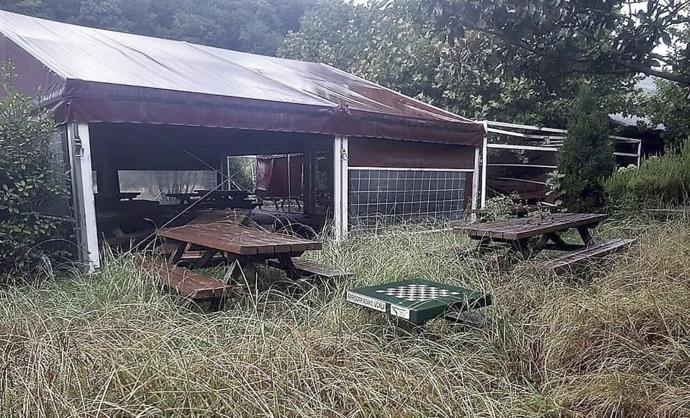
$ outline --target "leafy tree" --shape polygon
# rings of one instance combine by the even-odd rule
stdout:
[[[12,85],[9,65],[2,68],[2,79],[0,96],[0,181],[0,272],[28,265],[36,253],[31,251],[37,245],[57,232],[61,222],[46,214],[55,206],[55,202],[66,196],[66,179],[54,168],[50,142],[50,138],[55,132],[54,123],[48,112],[32,113],[31,99],[17,92]]]
[[[107,29],[195,42],[237,50],[274,55],[288,31],[298,29],[300,19],[308,8],[316,4],[316,0],[94,0],[5,0],[0,9],[71,23]]]
[[[476,32],[470,33],[451,46],[438,36],[433,19],[419,11],[419,0],[373,0],[361,5],[348,4],[338,0],[327,0],[309,11],[304,17],[300,31],[288,35],[278,54],[285,57],[326,63],[376,82],[385,86],[465,116],[473,118],[565,126],[568,109],[572,107],[581,76],[566,78],[556,85],[547,84],[539,72],[525,73],[516,64],[517,54],[502,48],[497,37]],[[595,76],[587,79],[599,91],[607,110],[612,113],[629,111],[630,99],[628,95],[634,82],[633,76]]]
[[[593,93],[590,85],[583,84],[580,88],[568,126],[568,134],[561,151],[558,164],[559,188],[556,192],[564,207],[575,212],[596,210],[602,207],[604,203],[604,193],[603,180],[613,171],[615,164],[607,116],[597,104],[597,99]]]
[[[684,141],[690,138],[690,88],[682,86],[678,84],[664,80],[656,80],[657,91],[651,96],[647,100],[643,107],[646,115],[648,115],[654,124],[663,124],[665,129],[662,135],[665,143],[672,147],[677,147]]]
[[[688,0],[646,0],[642,1],[616,0],[599,1],[583,0],[423,0],[431,8],[439,25],[451,41],[461,38],[475,32],[497,38],[503,51],[513,56],[522,73],[539,72],[549,84],[558,84],[563,77],[581,74],[633,74],[642,73],[688,85],[690,80],[688,71],[689,47],[687,43],[681,45],[682,53],[661,53],[658,47],[680,45],[679,37],[690,22]]]

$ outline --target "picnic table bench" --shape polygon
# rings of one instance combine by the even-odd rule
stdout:
[[[238,273],[255,274],[254,265],[272,259],[277,260],[279,267],[287,273],[289,278],[298,278],[299,274],[291,258],[301,256],[305,251],[314,250],[321,250],[322,244],[317,241],[307,240],[247,227],[231,223],[217,222],[219,223],[189,224],[179,227],[159,229],[155,232],[159,236],[176,243],[176,247],[168,259],[171,264],[177,264],[182,258],[185,252],[195,246],[201,248],[204,254],[196,263],[198,267],[203,267],[219,252],[223,253],[230,265],[229,276],[235,278],[239,278]]]
[[[217,255],[221,255],[227,266],[223,281],[218,283],[241,283],[245,280],[251,282],[257,279],[256,265],[270,265],[284,271],[290,280],[297,281],[306,276],[320,275],[325,277],[342,276],[348,278],[350,274],[327,269],[312,262],[296,259],[306,251],[321,250],[322,244],[317,241],[308,240],[248,227],[232,222],[190,223],[179,227],[156,229],[156,234],[170,243],[174,244],[167,261],[168,266],[177,266],[187,252],[195,252],[194,266],[201,267],[208,265]],[[181,287],[188,296],[193,297],[192,291],[207,289],[211,283],[199,276],[187,276],[186,287]],[[179,276],[178,266],[171,270]]]
[[[550,249],[569,251],[580,249],[592,244],[593,240],[590,231],[607,218],[605,214],[557,213],[485,223],[480,223],[458,228],[455,230],[466,235],[479,242],[477,248],[481,252],[492,247],[496,243],[502,243],[506,244],[526,258],[535,255],[541,250]],[[560,234],[573,228],[577,230],[583,244],[568,244],[561,238]]]
[[[579,264],[589,259],[603,257],[610,254],[627,249],[634,244],[637,240],[629,239],[614,239],[594,244],[588,247],[578,250],[566,253],[558,257],[549,259],[537,265],[542,268],[553,271],[558,274],[562,273]]]
[[[339,281],[353,277],[354,273],[332,268],[329,268],[308,260],[296,259],[292,260],[295,269],[300,276],[299,282],[293,284],[299,285],[296,288],[303,284],[313,285],[314,284],[312,279],[316,279],[322,283],[327,282],[337,283]],[[276,260],[268,260],[266,265],[276,268],[280,268],[279,262]]]
[[[155,259],[148,262],[149,267],[157,276],[162,285],[168,290],[186,297],[196,302],[210,302],[210,311],[216,311],[221,309],[225,301],[231,290],[231,286],[221,281],[196,272],[167,263],[165,260]]]
[[[467,235],[471,238],[478,241],[477,250],[482,253],[498,245],[507,245],[525,259],[533,257],[543,250],[565,251],[567,253],[541,265],[558,272],[562,271],[567,267],[581,262],[590,258],[602,256],[629,247],[633,241],[629,240],[611,240],[598,243],[594,242],[590,230],[594,228],[608,217],[604,214],[564,213],[556,213],[509,220],[469,225],[455,230]],[[560,235],[571,229],[576,229],[582,242],[577,244],[567,243]]]

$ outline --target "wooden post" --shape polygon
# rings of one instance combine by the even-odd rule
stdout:
[[[68,128],[68,139],[71,168],[73,204],[76,220],[76,233],[80,260],[86,264],[90,272],[100,267],[100,263],[95,203],[93,188],[93,181],[89,127],[88,123],[73,123]]]
[[[349,183],[348,170],[349,170],[348,159],[348,137],[339,135],[334,138],[333,158],[334,164],[334,213],[335,235],[336,240],[341,240],[348,234],[348,211]]]

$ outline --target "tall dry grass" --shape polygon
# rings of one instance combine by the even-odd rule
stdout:
[[[409,230],[330,245],[316,257],[319,261],[357,272],[355,286],[415,277],[425,277],[492,292],[496,304],[485,311],[485,319],[471,318],[461,327],[438,320],[418,329],[396,326],[381,316],[344,303],[345,287],[292,297],[273,292],[245,296],[229,303],[225,312],[210,314],[185,306],[177,298],[159,294],[134,257],[109,262],[100,274],[51,280],[32,286],[3,289],[0,294],[0,406],[3,416],[198,416],[396,416],[690,416],[690,220],[660,224],[631,220],[608,223],[600,234],[608,236],[640,236],[640,247],[573,277],[554,277],[523,264],[512,270],[501,268],[492,255],[481,259],[456,254],[470,242],[450,233],[419,234]]]

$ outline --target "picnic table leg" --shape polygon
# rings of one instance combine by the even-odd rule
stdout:
[[[175,265],[179,262],[187,249],[189,245],[188,243],[180,241],[179,242],[178,240],[176,249],[172,252],[168,260],[170,264]]]
[[[593,239],[590,232],[589,228],[585,226],[580,226],[582,227],[577,227],[577,230],[582,240],[586,246],[590,246],[593,242]]]
[[[491,243],[491,238],[487,237],[481,237],[476,246],[476,249],[477,253],[482,254],[488,249]]]
[[[247,284],[255,284],[257,277],[257,273],[253,263],[251,260],[244,259],[232,256],[228,257],[229,262],[229,266],[224,278],[225,283],[233,282],[238,283],[242,283],[246,281]]]
[[[287,276],[292,280],[297,280],[301,277],[299,273],[295,267],[290,256],[279,256],[278,258],[280,269],[286,272]]]
[[[562,249],[566,249],[569,245],[562,239],[559,234],[554,232],[552,233],[547,234],[547,237],[555,244],[557,248]]]
[[[544,249],[545,246],[548,242],[552,238],[546,234],[540,236],[532,246],[530,253],[530,255],[535,255]],[[560,239],[560,237],[557,238]]]
[[[227,297],[224,295],[218,297],[212,298],[210,302],[209,309],[212,312],[217,312],[221,310],[225,304]]]
[[[524,259],[528,258],[531,253],[531,239],[518,239],[520,240],[511,241],[510,244],[514,251],[515,251]]]
[[[208,249],[205,253],[196,263],[197,267],[203,267],[209,263],[218,251],[214,249]]]
[[[241,270],[241,274],[246,282],[252,286],[257,285],[258,281],[258,274],[255,266],[252,261],[246,260],[240,263]]]
[[[520,239],[515,241],[511,241],[511,245],[516,252],[524,259],[528,259],[542,251],[548,241],[549,237],[545,234],[536,239],[530,238]]]
[[[237,271],[239,268],[239,262],[237,257],[230,255],[226,255],[227,269],[225,273],[223,281],[227,284],[232,282],[236,282]]]

